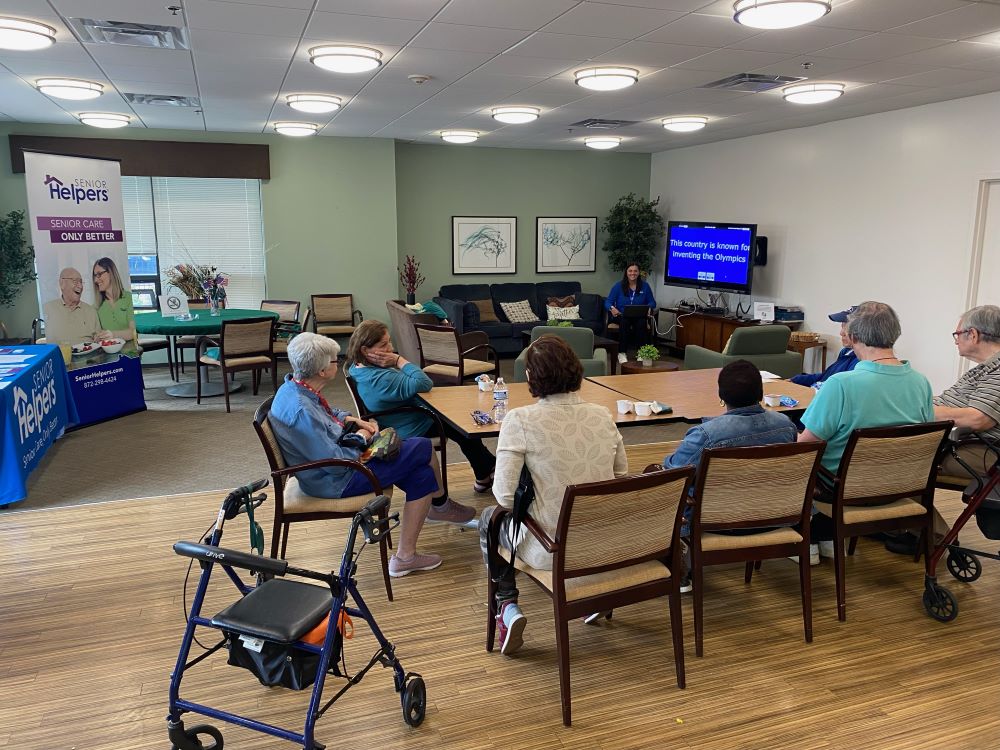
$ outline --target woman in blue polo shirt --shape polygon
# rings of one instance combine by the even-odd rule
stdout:
[[[649,308],[649,317],[656,311],[656,302],[650,285],[640,277],[640,269],[638,264],[632,263],[627,266],[622,280],[612,287],[605,301],[605,307],[609,315],[609,323],[616,323],[619,327],[619,338],[621,351],[628,351],[648,342],[648,317],[625,317],[624,312],[625,306],[644,305]]]

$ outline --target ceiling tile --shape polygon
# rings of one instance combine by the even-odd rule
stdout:
[[[112,81],[127,80],[138,80],[151,83],[168,85],[173,83],[194,85],[194,73],[193,66],[189,60],[187,69],[172,67],[164,68],[149,66],[107,65],[102,66],[105,72]]]
[[[940,68],[940,69],[904,76],[894,79],[886,79],[891,83],[927,87],[938,87],[962,84],[990,77],[991,73],[984,71],[959,69],[955,68]]]
[[[191,37],[194,49],[217,54],[242,54],[250,50],[257,57],[288,61],[295,55],[299,42],[299,37],[287,37],[271,35],[237,33],[196,28],[191,30]]]
[[[435,22],[427,25],[411,43],[416,48],[500,53],[523,39],[526,35],[524,31],[439,23]]]
[[[711,0],[608,0],[609,4],[684,12],[688,12],[697,11],[704,12],[703,9],[713,4]],[[730,12],[732,7],[732,2],[729,2]]]
[[[506,53],[495,57],[484,63],[482,70],[495,74],[510,75],[520,75],[544,78],[560,74],[572,68],[582,67],[583,61],[574,59],[549,59],[517,56]]]
[[[103,69],[107,66],[125,66],[152,67],[167,70],[181,70],[190,71],[192,67],[192,57],[190,51],[180,50],[160,49],[126,46],[95,44],[86,44],[86,49]]]
[[[537,32],[529,36],[505,52],[506,55],[565,60],[566,59],[587,60],[621,46],[628,40],[615,38],[558,34],[543,32]]]
[[[854,40],[867,36],[870,32],[865,31],[816,26],[798,27],[800,28],[769,31],[729,44],[731,48],[772,52],[782,52],[791,54],[806,53]]]
[[[188,108],[170,107],[161,106],[157,107],[148,106],[142,108],[141,117],[145,125],[150,128],[163,128],[193,130],[204,130],[206,125],[202,114]]]
[[[725,17],[711,15],[689,14],[641,37],[640,41],[719,47],[723,47],[759,34],[758,30],[742,26]]]
[[[105,76],[100,67],[88,57],[84,55],[82,59],[74,61],[70,67],[66,61],[44,58],[35,58],[23,56],[4,58],[0,64],[15,74],[30,80],[42,77],[59,77],[66,76],[68,68],[72,70],[72,77],[104,82]]]
[[[259,5],[240,4],[215,0],[184,0],[185,12],[189,27],[250,34],[263,32],[283,36],[297,36],[301,35],[309,15],[307,10]]]
[[[812,55],[802,55],[784,60],[778,63],[760,68],[756,72],[767,74],[797,77],[807,77],[812,79],[823,78],[838,74],[848,69],[858,67],[860,61],[825,57]]]
[[[895,58],[898,61],[934,67],[968,67],[973,68],[985,63],[987,70],[993,69],[990,65],[990,61],[995,61],[1000,55],[1000,46],[962,41],[957,41],[937,47],[912,53]]]
[[[877,32],[900,25],[964,7],[968,3],[964,0],[855,0],[847,3],[835,2],[832,12],[815,22],[818,25]]]
[[[893,32],[917,36],[944,38],[956,40],[978,36],[1000,29],[1000,5],[981,3],[975,3],[937,15],[893,28]]]
[[[385,79],[399,84],[412,85],[406,77],[411,74],[426,75],[432,76],[431,84],[447,84],[476,69],[492,57],[489,53],[421,49],[413,47],[407,47],[398,53],[378,72],[377,77],[380,82]]]
[[[821,55],[838,58],[875,61],[943,45],[949,43],[947,39],[931,38],[885,33],[877,33],[848,42],[828,47],[821,50]]]
[[[633,41],[595,58],[595,62],[599,62],[603,64],[616,64],[657,69],[673,66],[700,58],[713,51],[712,47],[704,47],[674,44],[664,44],[641,41]]]
[[[172,83],[154,82],[141,80],[121,79],[115,81],[115,86],[119,92],[165,95],[171,95],[196,97],[200,95],[193,79],[187,83]]]
[[[431,19],[447,4],[449,0],[317,0],[316,11],[348,13],[388,18],[394,18],[425,21]]]
[[[606,36],[633,39],[678,19],[684,14],[680,12],[592,2],[583,2],[544,27],[544,31],[548,32],[581,35],[585,36],[599,34]]]
[[[314,0],[222,0],[230,3],[260,5],[284,8],[303,9],[308,10],[312,8]]]
[[[374,45],[383,44],[402,45],[409,41],[425,24],[421,21],[383,18],[346,14],[317,12],[313,14],[306,29],[305,36],[310,39],[321,39],[331,42],[343,42]]]
[[[172,2],[160,0],[51,0],[54,6],[64,17],[71,17],[153,24],[168,26],[184,26],[184,16],[179,12],[176,16],[165,8]],[[3,2],[5,12],[8,2]],[[38,6],[46,3],[37,2]]]
[[[451,0],[435,20],[440,22],[490,27],[530,30],[536,30],[558,17],[578,4],[578,0],[505,0],[501,3],[494,0]]]
[[[902,62],[897,58],[867,64],[842,71],[838,74],[838,78],[855,82],[870,83],[876,83],[905,76],[926,72],[933,69],[932,67],[916,65]]]
[[[760,52],[731,49],[722,49],[711,52],[678,65],[675,67],[694,70],[714,71],[733,74],[743,72],[755,71],[766,66],[773,65],[789,56],[785,53],[778,53]]]

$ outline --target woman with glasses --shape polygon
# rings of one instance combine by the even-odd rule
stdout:
[[[97,311],[100,323],[104,331],[99,335],[103,338],[110,338],[114,337],[123,339],[128,343],[134,343],[136,337],[133,306],[130,295],[126,294],[116,264],[109,257],[102,257],[95,262],[92,273]]]

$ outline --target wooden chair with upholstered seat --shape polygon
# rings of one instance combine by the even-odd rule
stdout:
[[[311,308],[313,315],[314,332],[331,338],[351,336],[358,324],[364,320],[361,311],[354,308],[352,294],[313,294],[311,298]]]
[[[251,370],[253,394],[257,395],[264,368],[270,371],[274,390],[277,391],[277,364],[273,349],[273,339],[274,319],[270,317],[223,321],[218,346],[214,347],[214,341],[207,337],[200,337],[197,360],[197,403],[201,403],[201,367],[219,367],[222,371],[226,409],[230,413],[229,385],[224,381],[236,372]]]
[[[466,379],[485,373],[492,373],[494,379],[500,376],[500,367],[497,352],[488,344],[489,338],[484,332],[476,331],[461,335],[451,326],[415,324],[420,354],[420,366],[436,385],[462,385]]]
[[[285,558],[290,527],[291,523],[351,518],[375,496],[382,495],[392,498],[393,486],[383,488],[373,472],[360,462],[334,458],[291,466],[287,464],[269,420],[269,412],[274,397],[270,397],[257,408],[254,417],[254,428],[263,447],[270,468],[273,490],[274,518],[270,554],[272,558]],[[332,499],[313,497],[302,492],[295,474],[304,471],[333,466],[344,466],[363,473],[371,484],[372,492],[365,495]],[[385,533],[379,544],[380,556],[387,598],[392,602],[393,596],[389,573],[387,548],[391,545],[390,535]],[[387,510],[383,510],[378,516],[383,519],[387,517]]]
[[[754,561],[798,555],[803,622],[806,642],[812,642],[812,604],[809,556],[809,527],[816,474],[824,441],[753,447],[705,449],[698,470],[691,522],[691,552],[696,655],[703,656],[704,566],[745,561],[745,582],[750,583]]]
[[[289,341],[295,336],[281,337],[277,335],[277,324],[276,327],[276,332],[273,344],[273,350],[277,359],[282,359],[287,360],[287,350]],[[310,324],[312,313],[311,309],[307,308],[303,317],[302,323],[300,327],[300,331],[307,331]]]
[[[679,587],[681,560],[680,532],[683,508],[694,472],[692,467],[683,468],[567,487],[553,539],[529,515],[524,526],[553,556],[551,571],[532,568],[515,556],[514,567],[534,581],[553,601],[556,632],[563,724],[571,725],[568,622],[587,615],[667,595],[668,599],[677,685],[685,688],[683,637]],[[492,517],[489,532],[490,568],[495,572],[511,554],[498,544],[501,520],[510,514],[501,508]],[[487,651],[493,651],[496,626],[496,584],[488,571]]]
[[[819,512],[831,518],[834,524],[834,554],[838,615],[840,621],[846,620],[845,539],[878,532],[920,529],[921,539],[916,558],[923,552],[926,566],[932,547],[934,486],[937,468],[943,445],[953,425],[951,420],[919,424],[853,430],[846,446],[836,476],[821,466],[814,505]]]

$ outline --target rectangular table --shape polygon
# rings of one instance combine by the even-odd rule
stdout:
[[[79,420],[61,350],[55,345],[0,346],[0,454],[0,506],[22,500],[27,494],[26,482],[29,474],[38,464],[50,445],[63,434],[65,429]]]
[[[616,398],[626,398],[633,401],[658,401],[673,408],[670,421],[700,422],[703,417],[721,415],[726,411],[718,396],[718,376],[720,368],[663,373],[649,373],[588,378],[591,383],[603,386],[616,394]],[[764,382],[764,393],[777,393],[790,396],[800,403],[795,407],[764,407],[775,411],[800,413],[808,406],[816,392],[813,388],[798,385],[786,380]]]

